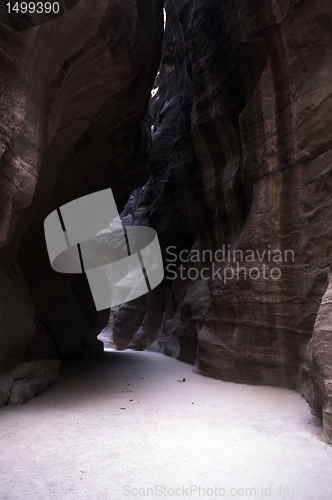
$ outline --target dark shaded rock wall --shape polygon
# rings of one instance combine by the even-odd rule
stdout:
[[[150,294],[113,310],[110,323],[117,346],[157,350],[194,364],[198,372],[231,381],[277,385],[300,389],[316,415],[322,416],[327,439],[332,441],[331,376],[332,361],[331,332],[331,240],[332,236],[331,167],[332,8],[329,0],[278,1],[230,0],[166,0],[167,22],[156,94],[149,104],[150,91],[160,59],[163,2],[159,0],[82,0],[67,15],[38,27],[15,34],[2,25],[0,36],[1,80],[0,261],[0,353],[3,402],[9,399],[13,386],[13,370],[24,361],[91,355],[96,348],[96,337],[108,320],[108,311],[96,314],[85,278],[62,275],[51,270],[46,252],[43,230],[43,219],[61,204],[101,189],[112,187],[125,224],[148,224],[157,230],[164,255],[166,274],[165,282]],[[55,381],[56,373],[19,387],[19,402]],[[216,252],[237,250],[238,262],[217,262]],[[245,260],[248,251],[254,258]],[[148,173],[146,147],[149,151]]]
[[[241,271],[232,279],[225,280],[236,268],[236,262],[220,263],[219,277],[210,261],[189,263],[186,267],[204,271],[205,279],[175,278],[171,271],[164,284],[147,296],[146,315],[133,336],[136,347],[155,349],[193,363],[198,372],[231,381],[277,385],[299,389],[310,402],[316,414],[323,416],[326,435],[331,440],[331,378],[332,360],[330,291],[325,295],[331,262],[332,216],[331,107],[332,75],[332,9],[329,0],[273,1],[166,0],[167,21],[159,80],[159,91],[151,104],[151,122],[150,179],[142,189],[134,192],[122,216],[128,223],[149,224],[157,230],[166,258],[170,259],[166,247],[174,245],[178,256],[185,248],[202,261],[204,250],[238,250],[238,260],[250,250],[256,255],[254,262],[240,262]],[[118,308],[113,319],[115,342],[124,342],[127,319],[134,325],[135,301]],[[252,268],[260,268],[259,278]],[[182,263],[178,260],[173,271]]]
[[[48,260],[43,229],[44,218],[57,207],[80,196],[111,187],[121,210],[131,191],[147,180],[146,155],[140,125],[149,102],[151,88],[158,68],[163,32],[162,2],[158,0],[97,0],[82,0],[68,14],[35,28],[16,33],[2,25],[0,35],[1,127],[0,212],[0,357],[3,371],[24,360],[88,355],[98,348],[96,336],[107,323],[107,311],[97,315],[85,278],[53,273]]]

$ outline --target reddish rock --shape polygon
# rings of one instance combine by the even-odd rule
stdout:
[[[312,406],[316,415],[323,416],[325,433],[331,441],[331,390],[332,346],[329,334],[330,327],[329,304],[324,297],[331,263],[332,213],[331,95],[332,67],[330,55],[332,43],[332,7],[327,0],[299,2],[272,2],[234,1],[167,0],[167,20],[158,93],[154,99],[153,119],[154,125],[150,155],[151,176],[143,191],[138,191],[124,215],[131,211],[134,221],[146,221],[157,230],[164,249],[169,245],[176,245],[178,255],[182,249],[214,252],[224,246],[240,251],[266,252],[261,263],[258,256],[254,262],[241,261],[239,279],[224,280],[225,268],[231,276],[230,264],[223,264],[220,277],[214,273],[210,263],[193,263],[188,266],[201,271],[203,267],[210,267],[210,279],[170,279],[149,297],[146,317],[139,329],[140,336],[150,347],[195,363],[195,370],[200,373],[232,381],[274,385],[300,389]],[[258,274],[251,269],[264,265],[268,280]],[[154,332],[149,328],[153,317]]]
[[[143,4],[134,0],[124,3],[119,0],[81,0],[70,12],[41,26],[16,33],[2,25],[0,37],[1,80],[1,118],[0,225],[0,337],[1,344],[0,359],[26,360],[24,351],[36,332],[36,315],[38,344],[28,346],[29,357],[84,356],[95,350],[96,337],[107,321],[106,315],[102,322],[96,314],[86,280],[52,272],[47,255],[43,226],[44,218],[57,207],[76,198],[108,187],[112,188],[120,209],[124,206],[132,189],[144,183],[147,178],[146,159],[140,124],[145,114],[159,61],[163,30],[162,1],[148,0]]]

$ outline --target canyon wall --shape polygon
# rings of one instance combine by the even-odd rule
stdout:
[[[42,225],[47,214],[65,203],[101,189],[112,188],[125,225],[149,225],[157,230],[163,253],[166,274],[163,284],[144,297],[115,308],[111,314],[112,333],[118,348],[153,349],[194,364],[196,372],[231,381],[282,386],[300,390],[323,421],[326,438],[332,442],[331,251],[332,228],[331,153],[332,10],[329,0],[231,0],[166,0],[167,22],[163,41],[162,0],[81,0],[70,12],[43,25],[13,33],[9,26],[1,25],[0,40],[1,78],[0,265],[0,370],[3,382],[0,393],[5,404],[16,386],[13,402],[26,400],[35,385],[37,392],[56,379],[57,364],[49,360],[89,356],[102,349],[95,339],[108,320],[109,310],[96,313],[85,275],[71,276],[53,272],[49,264]],[[24,387],[26,372],[33,382]],[[162,45],[160,71],[155,80]],[[154,80],[155,95],[149,99]]]
[[[113,312],[113,335],[118,347],[157,350],[195,364],[196,372],[230,381],[275,385],[299,389],[312,406],[312,411],[323,418],[326,438],[332,440],[332,402],[331,284],[327,291],[331,261],[332,217],[331,86],[332,10],[329,0],[273,1],[166,0],[167,19],[158,90],[150,105],[151,140],[149,157],[150,179],[143,187],[133,193],[123,213],[126,224],[149,224],[157,230],[163,250],[166,273],[164,284],[144,298],[122,306]]]
[[[97,315],[85,276],[60,275],[51,269],[46,249],[43,224],[46,216],[62,204],[101,189],[112,188],[119,209],[123,208],[131,191],[147,180],[145,141],[140,124],[145,115],[159,62],[163,31],[163,3],[159,0],[81,0],[69,13],[42,25],[15,33],[3,23],[0,31],[1,117],[0,229],[0,373],[8,373],[22,361],[88,356],[103,349],[96,337],[107,321],[108,310]]]

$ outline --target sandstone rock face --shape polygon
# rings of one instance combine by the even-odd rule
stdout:
[[[9,403],[14,404],[23,404],[35,396],[46,390],[46,389],[55,384],[59,377],[60,360],[40,360],[40,361],[21,364],[5,375],[0,376],[0,407],[4,406]]]
[[[197,372],[231,381],[277,385],[299,389],[311,404],[315,413],[323,417],[326,436],[331,440],[331,377],[332,361],[330,289],[326,292],[331,262],[332,216],[331,81],[332,13],[330,1],[269,1],[167,0],[167,21],[159,80],[159,90],[151,105],[150,179],[143,189],[135,191],[122,215],[128,223],[149,224],[157,230],[164,252],[165,264],[171,264],[165,284],[148,296],[146,314],[134,336],[136,345],[158,350],[194,363]],[[133,325],[134,302],[114,314],[114,340],[124,339],[125,319],[130,314]],[[193,262],[185,263],[184,280],[179,275],[181,250],[191,252]],[[216,252],[224,249],[232,254],[215,268]],[[172,256],[166,249],[173,245]]]
[[[7,405],[10,399],[11,393],[13,386],[13,380],[12,376],[8,375],[4,375],[0,376],[0,407]]]
[[[265,0],[259,3],[252,0],[166,0],[167,22],[156,94],[144,119],[160,58],[163,29],[162,0],[81,0],[69,13],[38,27],[15,33],[3,25],[0,34],[1,79],[0,264],[0,404],[24,401],[54,381],[53,373],[16,380],[12,371],[24,361],[86,356],[98,351],[96,336],[108,322],[108,312],[96,313],[85,277],[61,275],[50,268],[43,233],[43,221],[50,212],[68,201],[111,186],[125,224],[150,225],[157,231],[163,249],[166,272],[164,284],[146,296],[113,310],[110,323],[115,341],[119,348],[154,349],[190,362],[198,372],[231,381],[277,385],[300,389],[316,414],[323,417],[326,438],[332,442],[331,397],[331,305],[332,173],[330,128],[332,67],[330,55],[332,44],[332,14],[329,0]],[[148,176],[146,147],[149,151]]]
[[[43,221],[50,212],[67,202],[95,191],[111,187],[121,210],[131,191],[147,180],[146,157],[140,124],[145,114],[153,81],[158,68],[163,31],[162,0],[147,0],[143,2],[115,0],[81,0],[69,13],[40,26],[15,33],[3,24],[0,32],[1,105],[0,236],[0,372],[5,372],[9,359],[12,366],[29,359],[85,356],[101,349],[102,344],[95,339],[107,321],[107,315],[96,315],[89,288],[84,277],[74,277],[53,272],[49,264],[44,238]]]
[[[310,395],[312,408],[314,414],[323,417],[323,428],[328,441],[332,446],[332,375],[331,356],[332,334],[331,322],[332,314],[332,279],[330,274],[329,284],[327,290],[322,299],[318,314],[316,318],[313,337],[311,341],[311,360],[310,369],[313,379],[313,391]]]
[[[60,360],[41,360],[36,362],[25,363],[15,368],[10,374],[13,380],[13,384],[10,396],[10,403],[15,405],[18,404],[23,404],[56,383],[59,377]]]

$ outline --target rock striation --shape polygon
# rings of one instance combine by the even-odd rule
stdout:
[[[19,404],[23,404],[56,383],[59,377],[60,360],[40,360],[37,362],[30,362],[21,364],[5,375],[0,376],[0,407],[4,406],[9,403],[14,405]]]
[[[53,272],[49,264],[45,243],[43,224],[45,218],[51,211],[67,202],[95,191],[111,187],[121,210],[131,191],[145,182],[147,178],[145,146],[140,124],[145,115],[159,62],[163,30],[162,0],[147,0],[143,2],[115,0],[81,0],[67,13],[40,26],[13,33],[9,27],[1,24],[0,41],[1,123],[0,220],[0,373],[7,373],[7,368],[32,360],[90,356],[102,349],[102,344],[95,339],[107,322],[108,314],[96,314],[86,279]]]
[[[23,401],[53,381],[53,375],[14,380],[11,372],[23,363],[89,356],[101,349],[95,339],[107,323],[117,347],[156,350],[194,364],[196,372],[230,381],[281,386],[301,390],[317,416],[322,416],[326,439],[332,443],[331,393],[332,353],[331,335],[332,143],[330,134],[332,63],[332,12],[329,0],[224,0],[166,0],[167,22],[163,39],[162,0],[82,0],[63,16],[37,27],[14,33],[7,25],[0,28],[1,79],[0,264],[0,401]],[[96,314],[85,277],[60,275],[50,268],[43,233],[43,220],[53,209],[79,197],[111,186],[125,225],[149,225],[157,231],[163,252],[166,274],[163,284],[146,296],[116,308]]]
[[[297,388],[307,398],[315,414],[323,417],[326,438],[332,440],[331,401],[332,363],[330,285],[327,290],[331,263],[332,200],[331,82],[332,13],[330,1],[236,1],[166,0],[167,20],[159,79],[159,89],[151,104],[150,178],[143,188],[134,192],[123,213],[124,220],[136,224],[148,223],[157,230],[163,247],[168,278],[161,287],[147,297],[146,313],[133,335],[134,345],[160,351],[193,363],[197,372],[231,381]],[[114,312],[114,340],[122,346],[128,332],[126,324],[142,317],[142,304],[132,302]],[[180,267],[186,267],[181,278]]]

